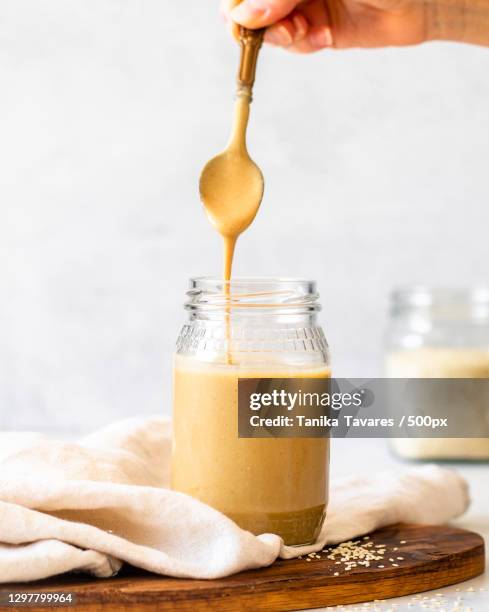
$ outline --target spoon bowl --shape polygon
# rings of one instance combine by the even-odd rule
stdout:
[[[200,180],[200,196],[209,219],[220,234],[226,237],[236,237],[246,230],[253,221],[259,209],[264,194],[264,180],[261,170],[250,157],[245,149],[231,146],[220,154],[210,160],[203,169]]]

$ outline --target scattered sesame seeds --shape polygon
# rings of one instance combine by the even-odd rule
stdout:
[[[351,540],[335,545],[326,546],[321,551],[299,556],[309,562],[315,559],[329,559],[340,571],[331,572],[332,576],[337,577],[356,568],[368,568],[373,566],[377,569],[384,569],[389,566],[382,563],[389,552],[399,551],[398,547],[391,547],[386,544],[379,544],[372,541],[370,536],[363,536],[355,540]],[[418,598],[412,600],[419,606],[429,609],[434,609],[444,612],[440,606],[440,599],[433,598],[431,602],[427,596],[422,599]],[[371,610],[380,612],[381,608],[375,603],[368,602],[364,603],[362,608],[352,608],[352,610]],[[405,561],[404,556],[388,557],[391,567],[397,568],[400,564],[394,561]],[[392,603],[390,609],[394,612],[398,604]],[[401,540],[399,544],[405,544],[407,540]],[[336,606],[335,609],[340,610],[344,608]],[[458,612],[454,609],[445,612]],[[380,560],[381,564],[374,563]]]

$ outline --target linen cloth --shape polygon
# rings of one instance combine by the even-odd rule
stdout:
[[[373,475],[368,478],[346,478],[332,483],[327,518],[317,543],[304,547],[287,547],[276,534],[264,534],[257,537],[243,530],[219,512],[188,496],[168,489],[170,464],[171,426],[169,421],[157,417],[125,420],[110,426],[75,443],[54,440],[44,435],[27,433],[0,433],[0,582],[20,582],[40,579],[73,570],[86,572],[98,577],[108,577],[117,573],[124,562],[162,575],[207,579],[222,577],[247,569],[269,566],[277,557],[290,558],[320,550],[327,544],[338,543],[367,533],[377,528],[398,522],[441,524],[463,513],[469,504],[466,482],[453,471],[433,466],[426,466]]]

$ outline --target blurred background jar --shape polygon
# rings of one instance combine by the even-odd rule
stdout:
[[[395,290],[391,295],[390,319],[386,341],[385,376],[392,378],[458,378],[462,379],[489,378],[489,288],[457,289],[416,286]],[[393,450],[400,456],[408,459],[473,460],[489,461],[489,438],[400,438],[391,440]],[[489,420],[489,405],[476,396],[468,399],[474,410],[464,410],[460,418],[475,419],[482,433],[487,427]],[[430,410],[434,416],[441,415],[444,407],[434,400]]]

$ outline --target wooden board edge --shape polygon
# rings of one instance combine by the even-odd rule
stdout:
[[[353,584],[343,583],[339,580],[337,584],[324,586],[316,583],[307,585],[294,583],[288,585],[280,584],[282,588],[265,592],[252,592],[253,589],[240,593],[236,591],[210,597],[203,593],[191,599],[158,600],[156,594],[148,594],[148,600],[136,602],[124,601],[120,599],[116,602],[103,601],[77,605],[75,609],[79,612],[133,612],[137,611],[168,612],[242,612],[247,609],[256,612],[284,612],[340,605],[354,604],[405,596],[437,589],[466,581],[483,573],[485,569],[484,544],[479,547],[453,560],[448,557],[439,561],[433,561],[421,566],[402,580],[397,576],[376,577],[370,581]],[[46,609],[39,608],[39,612]]]

